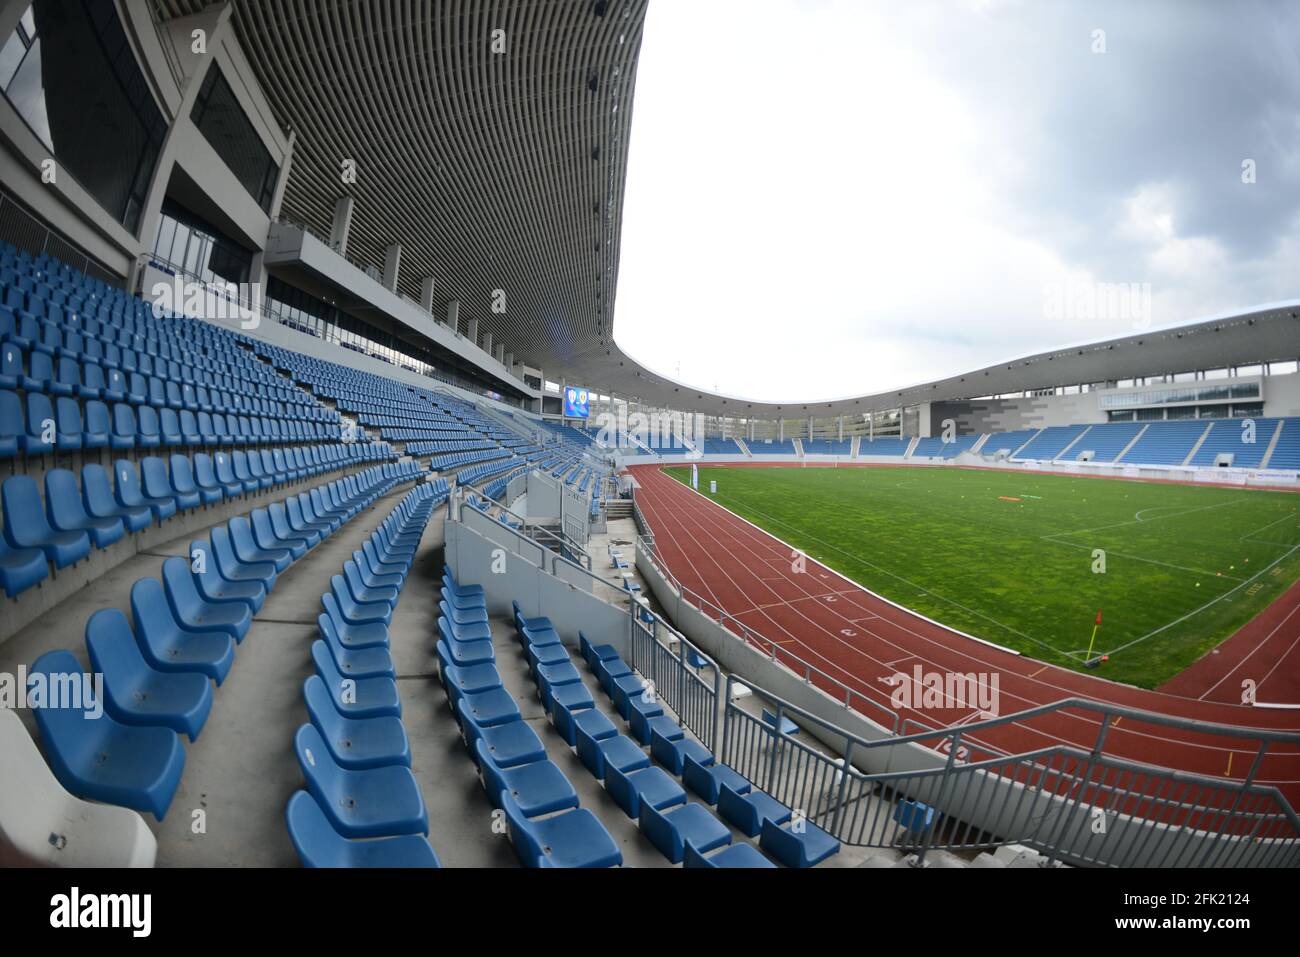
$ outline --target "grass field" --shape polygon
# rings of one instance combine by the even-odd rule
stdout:
[[[1300,576],[1300,494],[954,469],[823,468],[700,469],[700,490],[716,479],[718,503],[875,592],[955,628],[1049,662],[1081,670],[1098,609],[1104,612],[1094,654],[1109,654],[1097,675],[1152,688],[1181,671],[1258,613]],[[671,468],[668,474],[689,483],[689,468]],[[1104,550],[1104,572],[1097,571],[1095,550]]]

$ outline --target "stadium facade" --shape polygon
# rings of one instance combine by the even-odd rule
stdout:
[[[515,855],[527,864],[771,863],[977,861],[1128,865],[1295,864],[1300,846],[1291,758],[1300,739],[1290,715],[1211,705],[1167,708],[1085,685],[965,729],[882,715],[686,594],[639,503],[619,493],[653,478],[626,467],[688,461],[987,465],[1294,487],[1300,455],[1300,300],[1053,350],[907,388],[818,402],[769,402],[705,392],[650,370],[617,347],[613,333],[628,144],[646,0],[112,0],[0,0],[0,279],[3,283],[6,442],[3,671],[55,680],[87,668],[104,676],[114,746],[140,759],[109,781],[78,762],[80,725],[60,718],[96,702],[46,703],[0,737],[27,782],[0,801],[5,852],[55,863],[509,863],[497,833],[472,826],[490,802],[510,815]],[[201,796],[244,829],[222,849],[192,838],[182,807]],[[84,816],[66,857],[41,845],[37,795]],[[1178,740],[1168,759],[1106,740],[1120,718]],[[1067,719],[1088,729],[1033,752],[1006,729]],[[255,674],[233,662],[251,628],[262,647],[284,638]],[[424,807],[440,779],[482,780],[487,788]],[[1202,760],[1228,738],[1247,757],[1228,774]],[[587,391],[596,421],[571,422],[564,403],[570,386]],[[437,552],[447,567],[418,590],[416,558]],[[358,810],[344,798],[362,777],[377,801]],[[371,753],[339,753],[363,720]],[[306,710],[268,714],[264,702],[299,695]],[[493,662],[522,648],[528,667],[498,674]],[[430,728],[442,724],[470,751],[452,755]],[[610,540],[612,523],[634,521],[635,542]],[[394,680],[428,674],[435,642],[440,684]],[[976,640],[929,622],[941,642]],[[160,705],[133,709],[131,687]],[[268,740],[250,744],[249,715]],[[1232,444],[1249,421],[1250,449]]]

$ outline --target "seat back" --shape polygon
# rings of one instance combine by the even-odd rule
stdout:
[[[104,675],[105,696],[111,698],[117,693],[119,701],[122,696],[129,697],[132,690],[149,677],[151,669],[142,655],[135,636],[125,615],[117,608],[105,608],[95,612],[86,623],[85,640],[93,670]]]
[[[340,794],[343,789],[344,771],[335,762],[319,731],[308,722],[299,728],[294,741],[295,751],[302,771],[313,794],[323,801],[332,801],[332,795]]]
[[[323,868],[347,867],[350,863],[348,839],[338,834],[321,809],[315,797],[306,791],[298,790],[291,798],[286,808],[286,825],[292,842],[304,866]]]
[[[99,518],[107,518],[116,515],[119,507],[114,500],[112,488],[106,471],[101,465],[91,463],[83,467],[81,478],[81,490],[86,511],[92,516]]]
[[[52,469],[45,474],[45,494],[48,513],[53,527],[62,530],[73,530],[83,527],[89,519],[82,501],[76,475],[68,469]]]
[[[42,706],[33,708],[35,718],[42,737],[47,743],[46,752],[57,775],[66,780],[70,776],[70,766],[82,766],[88,755],[94,754],[100,736],[112,722],[110,718],[102,713],[102,703],[96,699],[90,682],[84,679],[84,670],[72,653],[65,650],[55,650],[40,656],[29,669],[29,676],[43,675],[46,687],[59,686],[67,692],[59,703],[61,707]],[[58,677],[63,675],[74,676],[75,680]]]
[[[303,693],[309,715],[313,723],[323,738],[333,740],[343,737],[350,720],[340,714],[323,679],[316,673],[306,679],[303,686]]]
[[[137,637],[157,649],[170,643],[178,633],[179,629],[166,598],[162,584],[156,578],[146,577],[136,581],[130,590],[130,605]]]
[[[191,462],[189,458],[183,455],[175,454],[170,457],[171,486],[179,493],[194,493],[198,491]]]
[[[195,583],[189,560],[178,556],[166,559],[162,568],[163,581],[168,602],[174,617],[180,621],[193,621],[198,619],[204,614],[207,604],[199,593]]]
[[[211,456],[206,453],[196,453],[193,458],[193,471],[195,484],[202,489],[213,489],[219,487],[214,471]],[[173,459],[178,458],[174,455]]]
[[[174,492],[167,471],[166,464],[162,458],[151,456],[144,458],[141,462],[141,473],[145,495],[153,499],[170,499],[174,497]],[[121,469],[118,473],[120,481]]]
[[[0,488],[4,524],[4,534],[15,547],[35,547],[49,536],[50,531],[38,489],[33,479],[27,475],[19,474],[8,477]]]
[[[504,811],[507,819],[510,836],[518,857],[525,866],[536,867],[542,866],[545,856],[542,845],[532,825],[524,816],[517,803],[510,794],[508,788],[501,788],[491,802]]]

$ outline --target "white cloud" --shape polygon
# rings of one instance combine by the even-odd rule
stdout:
[[[655,371],[747,398],[815,400],[902,386],[1043,348],[1132,330],[1126,321],[1047,317],[1044,292],[1053,282],[1151,282],[1156,325],[1239,306],[1244,291],[1285,285],[1272,271],[1294,262],[1300,230],[1268,260],[1239,264],[1215,238],[1181,231],[1180,189],[1144,173],[1111,200],[1083,194],[1074,208],[1047,209],[1023,182],[1037,183],[1062,147],[1043,134],[1046,113],[1063,93],[1025,87],[1024,102],[987,95],[990,88],[1017,88],[1008,51],[1029,43],[1038,61],[1052,61],[1034,33],[973,53],[988,31],[1004,39],[1034,7],[1012,2],[868,5],[848,0],[714,0],[699,4],[671,0],[650,5],[636,91],[614,335],[621,346]],[[1053,41],[1086,50],[1086,34],[1069,23]],[[1069,199],[1075,183],[1064,169],[1051,187]],[[944,53],[943,42],[967,44],[962,64]],[[1107,76],[1111,96],[1124,103],[1124,85]],[[972,70],[997,75],[997,82],[974,83]],[[1100,148],[1083,140],[1070,149]],[[1090,112],[1108,108],[1089,99]]]

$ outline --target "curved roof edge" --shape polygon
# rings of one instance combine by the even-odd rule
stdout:
[[[606,355],[572,369],[588,387],[675,410],[742,417],[766,418],[839,415],[885,410],[924,402],[953,400],[1210,368],[1249,365],[1270,361],[1300,359],[1300,299],[1293,299],[1167,326],[1141,330],[1130,335],[1080,342],[1010,359],[954,376],[892,389],[835,399],[797,401],[765,401],[700,389],[653,370],[615,343]]]

